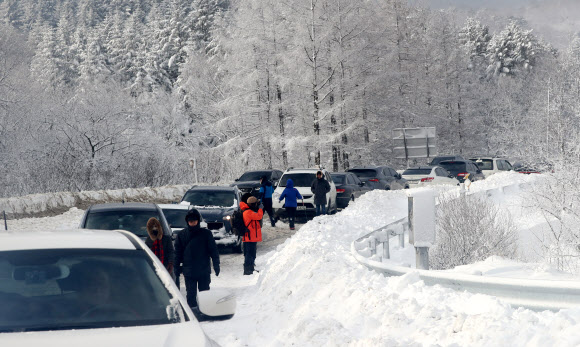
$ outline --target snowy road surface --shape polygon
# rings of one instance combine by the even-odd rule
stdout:
[[[265,230],[265,242],[258,247],[257,266],[262,272],[249,276],[242,276],[242,255],[222,253],[222,274],[217,278],[212,276],[212,287],[228,288],[238,295],[237,313],[231,320],[202,323],[204,330],[222,346],[540,346],[580,346],[580,308],[550,312],[536,312],[512,307],[489,296],[458,292],[438,286],[426,286],[416,274],[389,278],[371,271],[357,263],[350,254],[350,245],[353,240],[404,215],[407,208],[407,198],[402,191],[373,191],[366,194],[337,215],[318,217],[303,226],[293,235],[288,229]],[[73,209],[64,214],[52,217],[11,221],[10,230],[32,229],[37,230],[76,227],[82,214],[81,210]],[[529,224],[538,217],[532,210],[524,210],[516,192],[501,201],[505,208],[510,209],[520,225],[539,227],[539,223]],[[529,267],[529,277],[545,278],[553,270],[548,267]],[[473,183],[473,190],[494,184],[494,180]],[[493,261],[488,261],[480,268],[482,272],[493,272]],[[518,175],[502,177],[525,182],[530,178]],[[521,229],[522,237],[529,231]],[[499,266],[506,266],[505,262],[499,261]]]

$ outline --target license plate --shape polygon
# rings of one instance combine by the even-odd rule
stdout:
[[[306,206],[297,206],[297,210],[306,210]]]

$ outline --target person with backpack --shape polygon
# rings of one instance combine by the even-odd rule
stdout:
[[[269,181],[267,176],[263,176],[261,179],[261,186],[259,191],[260,195],[260,199],[263,205],[264,211],[268,213],[272,228],[275,227],[276,221],[273,211],[272,207],[273,200],[272,202],[272,197],[274,190],[273,184]]]
[[[327,202],[326,199],[326,195],[331,189],[329,182],[324,178],[322,171],[318,171],[316,175],[316,179],[312,182],[311,186],[311,190],[314,195],[314,201],[316,208],[316,216],[318,216],[322,213],[323,215],[326,214],[326,206]]]
[[[252,196],[247,199],[247,203],[242,201],[240,205],[243,215],[243,220],[245,227],[243,236],[244,248],[244,275],[252,275],[255,270],[255,261],[257,250],[257,243],[262,241],[261,225],[263,216],[263,210],[259,208],[259,203],[258,199]]]
[[[287,179],[286,186],[279,198],[279,202],[285,199],[285,207],[286,213],[289,219],[290,230],[295,230],[295,218],[297,206],[297,199],[304,199],[299,192],[294,186],[292,179]]]
[[[188,226],[179,232],[175,242],[175,263],[179,268],[179,272],[184,275],[187,295],[186,296],[188,305],[193,308],[198,306],[196,301],[197,291],[206,291],[210,289],[211,273],[210,258],[216,275],[219,276],[220,270],[220,261],[217,247],[211,231],[200,227],[199,223],[201,219],[199,211],[195,209],[190,209],[185,218]]]

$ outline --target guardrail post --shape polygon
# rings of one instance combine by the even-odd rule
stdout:
[[[461,198],[465,198],[466,190],[465,188],[465,184],[464,183],[460,183],[460,194]]]
[[[369,241],[369,247],[371,251],[371,255],[376,255],[376,238],[372,237],[371,238]]]
[[[383,259],[390,259],[390,251],[389,246],[390,248],[389,240],[388,236],[385,241],[382,243],[383,247]]]
[[[433,191],[428,190],[416,193],[408,198],[409,220],[409,243],[414,245],[416,252],[416,268],[429,270],[429,263],[428,250],[431,245],[435,244],[435,196]]]

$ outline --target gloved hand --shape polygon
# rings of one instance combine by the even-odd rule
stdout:
[[[219,276],[220,270],[220,269],[219,265],[214,265],[214,269],[216,277]]]

